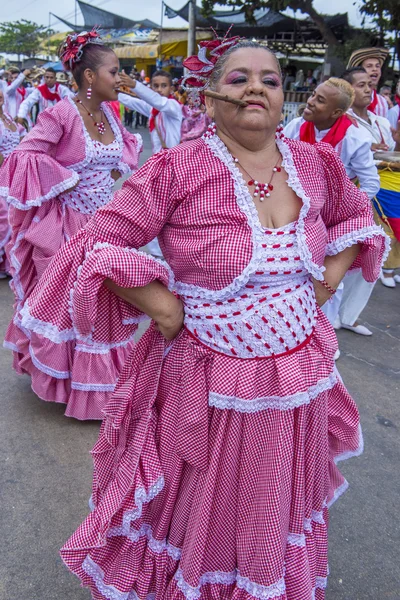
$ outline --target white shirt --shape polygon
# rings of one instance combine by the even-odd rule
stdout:
[[[360,185],[360,189],[367,193],[368,197],[372,200],[380,188],[380,183],[378,173],[373,158],[370,135],[362,128],[352,124],[347,130],[344,138],[335,148],[343,163],[349,178],[353,179],[357,177]],[[289,138],[296,139],[300,139],[300,127],[305,121],[301,116],[289,122],[284,129],[284,134]],[[329,130],[319,130],[315,128],[316,141],[320,143]]]
[[[5,109],[8,114],[14,118],[17,116],[17,94],[20,98],[20,95],[16,89],[20,86],[25,78],[25,74],[20,73],[16,79],[8,85],[7,81],[0,80],[0,89],[3,91],[5,103]]]
[[[46,100],[42,95],[39,89],[35,88],[21,104],[18,111],[17,117],[27,119],[30,112],[34,105],[37,104],[39,105],[39,113],[56,104],[56,101]],[[73,97],[74,93],[70,89],[63,85],[59,85],[58,89],[58,93],[61,99],[62,99],[68,96]],[[56,91],[56,86],[52,87],[54,88],[49,88],[50,92],[55,93]]]
[[[400,115],[400,105],[396,105],[388,111],[388,119],[392,128],[397,129]]]
[[[134,98],[125,94],[121,93],[118,96],[119,101],[124,105],[131,110],[137,111],[147,117],[151,116],[152,107],[161,112],[155,117],[156,127],[150,134],[152,145],[153,154],[162,150],[163,146],[157,131],[157,128],[167,148],[171,148],[180,143],[181,137],[181,127],[183,116],[182,111],[182,107],[179,102],[174,99],[164,97],[141,83],[136,81],[136,85],[133,91],[139,98]]]
[[[351,109],[348,112],[351,117],[356,120],[359,125],[370,135],[371,144],[376,143],[385,143],[388,147],[389,151],[394,151],[396,144],[392,135],[390,123],[388,119],[383,117],[378,116],[367,110],[369,122],[361,118]]]
[[[389,109],[389,106],[387,101],[385,97],[380,94],[377,94],[377,100],[378,102],[375,111],[375,115],[387,118]]]

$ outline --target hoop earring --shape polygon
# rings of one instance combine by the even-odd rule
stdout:
[[[87,90],[86,96],[88,100],[91,98],[92,93],[92,89],[90,86]]]

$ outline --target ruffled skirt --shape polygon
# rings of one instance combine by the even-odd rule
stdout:
[[[336,371],[333,358],[336,347],[335,334],[320,310],[317,330],[307,345],[288,356],[247,361],[212,352],[183,330],[173,343],[167,343],[153,327],[144,335],[126,363],[109,405],[94,452],[93,510],[60,551],[65,564],[90,588],[94,600],[172,599],[243,600],[323,600],[328,575],[327,552],[328,507],[348,486],[336,465],[339,460],[362,453],[362,439],[357,408]]]
[[[42,400],[67,404],[65,415],[83,420],[104,418],[102,412],[112,393],[122,367],[134,344],[133,339],[127,339],[122,343],[109,348],[99,344],[97,348],[73,339],[49,339],[46,333],[46,322],[42,322],[40,331],[34,331],[22,324],[22,316],[28,311],[27,306],[39,280],[55,254],[67,241],[86,225],[92,215],[80,213],[62,205],[58,200],[51,200],[26,212],[10,207],[10,220],[13,227],[13,234],[7,249],[11,267],[12,280],[11,285],[15,295],[14,314],[6,333],[4,346],[13,351],[13,366],[17,373],[30,375],[33,392]],[[68,285],[67,280],[58,285]],[[55,307],[59,301],[54,297]]]

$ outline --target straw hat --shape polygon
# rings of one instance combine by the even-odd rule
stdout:
[[[68,74],[65,72],[57,72],[56,75],[56,81],[60,83],[68,83],[69,79]]]
[[[386,59],[389,53],[389,50],[382,48],[371,47],[369,48],[362,48],[353,52],[350,57],[349,61],[347,65],[347,69],[354,67],[361,66],[364,61],[369,58],[377,58],[380,62],[382,66]]]

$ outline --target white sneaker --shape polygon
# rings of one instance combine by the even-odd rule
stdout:
[[[399,274],[395,274],[393,277],[393,278],[396,283],[400,283],[400,276]]]
[[[340,357],[341,353],[339,348],[338,348],[335,353],[334,356],[334,360],[337,361]]]
[[[344,328],[360,335],[366,336],[370,336],[374,334],[368,329],[368,328],[363,325],[359,324],[360,325],[353,326],[342,323],[342,328]]]
[[[380,276],[380,280],[382,284],[386,287],[391,288],[395,288],[396,286],[396,282],[394,277],[393,276],[389,277],[387,277],[381,272]]]

